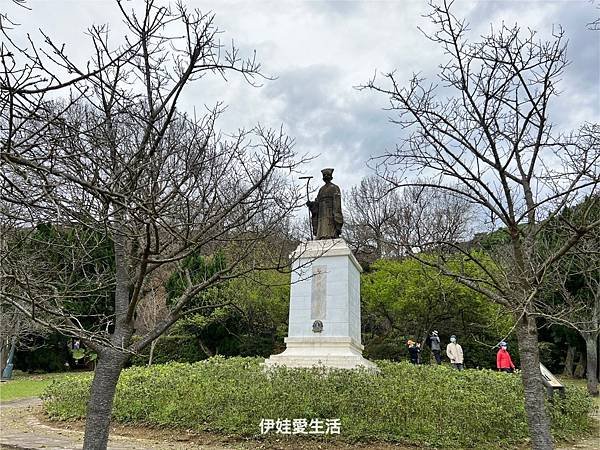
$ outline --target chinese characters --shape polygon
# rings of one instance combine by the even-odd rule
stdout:
[[[271,432],[275,434],[294,435],[302,434],[309,435],[341,434],[341,419],[322,419],[318,418],[308,419],[304,418],[292,419],[266,419],[262,418],[260,422],[260,431],[262,435]]]

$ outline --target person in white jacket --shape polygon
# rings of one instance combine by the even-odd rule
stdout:
[[[446,349],[446,353],[453,367],[458,370],[463,370],[463,364],[464,360],[462,347],[455,341],[457,340],[455,335],[452,335],[450,339],[451,342],[447,345]]]

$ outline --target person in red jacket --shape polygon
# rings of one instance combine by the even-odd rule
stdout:
[[[514,371],[515,367],[513,363],[510,355],[507,349],[507,343],[503,341],[500,344],[500,348],[497,354],[497,367],[499,371],[511,373]]]

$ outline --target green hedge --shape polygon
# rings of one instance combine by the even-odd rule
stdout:
[[[325,373],[317,369],[295,370],[278,369],[268,374],[263,372],[259,358],[214,358],[192,364],[174,363],[147,368],[135,367],[124,370],[119,381],[113,412],[114,419],[122,423],[148,424],[202,430],[241,436],[257,436],[261,418],[304,418],[341,419],[341,440],[383,440],[428,446],[481,448],[491,445],[500,447],[525,440],[528,434],[523,403],[523,392],[519,376],[484,370],[455,371],[445,366],[415,366],[405,363],[378,362],[381,372],[378,376],[366,372],[336,370]],[[91,377],[56,380],[44,393],[45,409],[51,418],[64,420],[84,417]],[[561,438],[574,437],[589,429],[591,402],[582,389],[568,387],[565,400],[558,400],[550,406],[555,436]]]

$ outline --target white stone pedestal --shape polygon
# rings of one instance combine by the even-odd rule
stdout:
[[[377,370],[376,365],[362,357],[360,306],[360,276],[361,268],[343,239],[310,241],[300,244],[293,255],[295,261],[292,274],[288,337],[285,339],[286,349],[283,353],[271,356],[265,362],[265,366],[309,367],[318,366],[349,369],[361,367]]]

